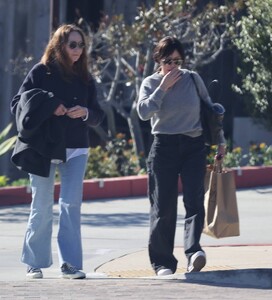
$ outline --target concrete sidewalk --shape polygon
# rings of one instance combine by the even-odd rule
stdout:
[[[183,228],[184,212],[181,196],[179,203],[179,211],[175,246],[175,254],[179,262],[176,274],[162,278],[155,277],[148,259],[147,245],[149,230],[149,205],[147,197],[137,198],[109,199],[94,201],[84,201],[82,207],[82,236],[84,256],[84,270],[87,274],[87,280],[73,281],[59,279],[60,272],[58,262],[56,242],[58,223],[58,206],[54,204],[54,221],[52,247],[54,264],[49,268],[44,270],[44,280],[38,280],[26,281],[25,276],[26,266],[20,263],[21,249],[29,212],[29,205],[8,206],[0,208],[0,299],[72,299],[76,297],[82,299],[215,299],[271,299],[272,279],[272,237],[271,233],[272,225],[272,187],[258,188],[237,191],[241,236],[216,240],[205,235],[202,236],[201,243],[207,254],[207,265],[201,272],[192,274],[186,273],[186,261],[183,252]]]
[[[240,245],[218,246],[207,246],[203,248],[207,256],[207,264],[200,273],[186,273],[186,266],[187,262],[183,253],[183,248],[176,248],[174,253],[179,262],[177,272],[173,275],[163,278],[155,276],[149,262],[147,250],[139,251],[134,253],[128,254],[113,260],[102,265],[96,269],[97,275],[115,278],[150,278],[163,280],[164,279],[186,279],[204,283],[225,284],[231,284],[237,286],[264,288],[268,288],[272,289],[272,244],[270,245]],[[90,277],[95,276],[90,273]]]

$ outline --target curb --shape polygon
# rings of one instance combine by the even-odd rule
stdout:
[[[272,269],[239,269],[237,270],[211,271],[207,272],[191,273],[185,273],[184,276],[177,276],[176,280],[177,279],[185,279],[191,282],[212,283],[218,285],[228,285],[240,287],[247,287],[267,289],[272,289]]]
[[[191,283],[209,284],[219,286],[246,287],[251,288],[272,289],[272,271],[270,259],[272,252],[272,244],[255,245],[255,244],[226,244],[220,245],[202,246],[210,258],[209,262],[201,272],[187,273],[186,266],[186,260],[180,247],[176,247],[174,252],[179,262],[178,267],[175,274],[159,277],[155,275],[151,267],[148,255],[148,250],[146,249],[121,256],[104,263],[95,269],[97,276],[102,274],[109,278],[133,278],[159,280],[180,280]],[[217,248],[221,248],[219,252]]]
[[[268,289],[272,289],[272,269],[255,268],[257,269],[249,269],[227,270],[212,271],[189,273],[171,275],[167,275],[162,277],[155,276],[141,277],[132,277],[129,279],[145,280],[170,281],[174,280],[181,281],[189,283],[194,283],[219,286],[224,286],[242,288]],[[113,277],[109,277],[103,273],[88,273],[86,278],[93,279],[120,279],[124,280],[129,278]]]
[[[104,199],[111,199],[121,197],[126,197],[147,196],[147,175],[139,175],[137,176],[130,176],[111,178],[107,178],[84,180],[83,200]],[[236,188],[251,188],[272,185],[272,166],[268,166],[262,167],[250,167],[232,168],[235,178]],[[6,187],[0,188],[0,206],[11,205],[26,204],[31,202],[31,192],[29,187],[22,186],[20,187]],[[58,201],[58,197],[60,189],[60,184],[55,184],[55,196],[54,194],[55,201]],[[182,193],[182,184],[179,182],[179,192]]]

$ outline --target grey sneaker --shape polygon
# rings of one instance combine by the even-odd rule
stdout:
[[[83,279],[87,276],[86,275],[85,273],[78,270],[73,266],[68,263],[65,262],[61,267],[62,274],[61,277],[67,279]]]
[[[43,274],[40,268],[34,268],[30,266],[28,266],[27,271],[26,277],[30,279],[39,279],[43,278]]]
[[[199,272],[206,264],[206,257],[205,252],[201,251],[198,251],[192,255],[189,262],[187,270],[189,272]]]

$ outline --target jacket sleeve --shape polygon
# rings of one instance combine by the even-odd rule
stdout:
[[[43,123],[50,118],[54,118],[53,113],[56,108],[59,104],[57,101],[52,101],[52,97],[45,91],[36,88],[22,93],[20,100],[17,107],[16,114],[16,123],[18,132],[21,137],[26,138],[33,136]]]
[[[103,120],[105,115],[98,102],[97,97],[97,92],[95,82],[93,78],[91,76],[88,83],[88,96],[87,103],[88,113],[88,117],[86,121],[88,125],[93,127],[97,126],[101,124]]]

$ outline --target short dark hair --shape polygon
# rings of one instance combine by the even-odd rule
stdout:
[[[161,59],[165,58],[169,56],[176,50],[178,51],[180,55],[182,60],[184,60],[185,56],[183,47],[181,43],[177,38],[170,36],[166,36],[158,42],[158,43],[154,49],[153,54],[153,58],[155,61],[155,62],[159,63]]]

